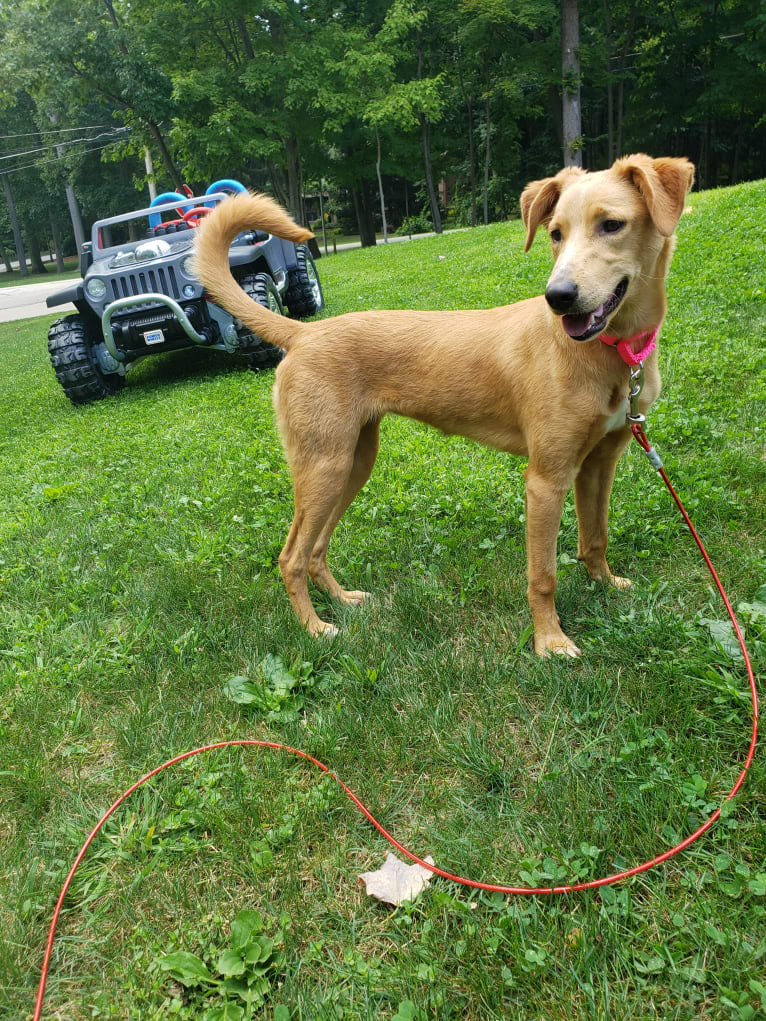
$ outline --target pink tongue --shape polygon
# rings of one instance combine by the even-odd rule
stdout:
[[[583,335],[587,330],[590,324],[592,317],[592,312],[587,314],[571,315],[562,315],[562,325],[566,333],[571,337],[575,338]]]

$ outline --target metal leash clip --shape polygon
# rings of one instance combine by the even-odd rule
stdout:
[[[630,367],[630,376],[629,409],[627,416],[627,423],[631,425],[636,424],[642,424],[646,421],[645,416],[639,411],[639,400],[644,384],[644,375],[643,362]]]

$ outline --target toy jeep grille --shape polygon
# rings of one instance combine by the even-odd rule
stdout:
[[[114,299],[135,296],[149,292],[161,293],[177,299],[182,296],[177,281],[174,266],[167,266],[127,273],[118,277],[112,277],[109,281]]]

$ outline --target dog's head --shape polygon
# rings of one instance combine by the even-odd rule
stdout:
[[[609,170],[593,173],[569,166],[553,177],[529,183],[521,197],[521,213],[527,231],[525,251],[529,250],[539,225],[546,225],[556,261],[544,294],[552,310],[560,316],[564,331],[576,340],[587,340],[604,332],[608,324],[641,299],[647,290],[636,285],[658,275],[658,256],[673,249],[671,239],[684,207],[685,197],[694,180],[694,166],[684,158],[652,158],[642,154],[619,158]]]

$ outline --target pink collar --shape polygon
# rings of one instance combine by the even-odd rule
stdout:
[[[656,340],[660,330],[661,324],[650,331],[642,331],[626,338],[619,338],[605,334],[600,335],[599,339],[608,346],[615,348],[624,362],[631,367],[642,363],[656,347]],[[632,345],[636,342],[644,344],[638,351],[634,351]]]

